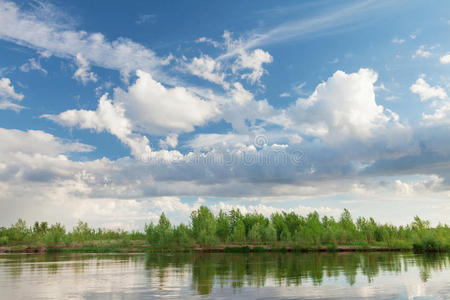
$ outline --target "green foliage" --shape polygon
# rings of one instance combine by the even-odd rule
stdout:
[[[174,241],[176,245],[183,248],[187,248],[193,244],[192,232],[189,227],[183,224],[178,225],[180,226],[175,227],[173,235]]]
[[[191,214],[192,230],[194,237],[199,244],[203,246],[213,246],[216,242],[216,221],[214,216],[210,210],[206,206],[202,206],[197,210],[192,212]]]
[[[234,242],[243,243],[246,241],[245,226],[243,220],[238,220],[233,228],[232,239]]]
[[[93,229],[89,228],[88,224],[85,222],[79,221],[76,227],[73,228],[72,235],[74,241],[79,242],[84,242],[93,238],[95,232]]]
[[[170,221],[166,218],[164,213],[162,213],[159,220],[158,224],[155,226],[151,224],[145,227],[148,242],[157,247],[163,248],[167,248],[171,244],[173,236],[173,231],[171,227]]]
[[[50,228],[43,231],[43,237],[42,239],[45,244],[49,247],[53,247],[57,245],[58,243],[63,241],[66,232],[64,227],[60,223],[56,223],[56,224],[51,226]]]
[[[233,247],[226,247],[224,248],[224,252],[231,253],[247,253],[251,251],[250,247],[246,246],[238,247],[239,246],[235,246]]]
[[[227,242],[230,239],[231,235],[231,230],[230,217],[225,213],[221,210],[220,211],[216,221],[216,233],[219,240],[223,243]]]
[[[133,248],[136,242],[142,244],[146,242],[151,245],[148,251],[166,249],[188,250],[199,245],[203,248],[209,249],[221,244],[239,244],[246,248],[246,242],[253,246],[252,251],[267,250],[262,245],[270,245],[272,250],[279,249],[298,251],[307,251],[313,249],[325,248],[329,251],[336,251],[339,246],[349,245],[361,250],[367,250],[374,246],[400,250],[409,249],[424,252],[450,251],[450,228],[446,225],[430,226],[430,222],[416,216],[411,224],[404,226],[377,223],[374,219],[360,217],[354,221],[349,211],[345,209],[338,220],[325,216],[321,218],[317,212],[310,213],[306,216],[301,216],[291,212],[274,213],[268,218],[256,212],[243,215],[237,208],[228,212],[220,211],[216,217],[205,205],[192,212],[190,224],[173,226],[163,212],[157,224],[145,225],[145,232],[89,228],[88,223],[80,221],[69,233],[59,222],[51,226],[46,222],[35,222],[32,227],[28,227],[25,221],[21,219],[9,227],[0,227],[0,244],[9,246],[44,243],[49,248],[58,249],[63,245],[103,251],[125,247]],[[247,251],[239,246],[239,252]],[[233,248],[226,251],[238,251]]]
[[[276,242],[277,238],[277,233],[273,225],[271,224],[268,225],[268,226],[263,229],[263,240],[267,243],[272,243]]]
[[[263,228],[261,224],[259,223],[255,223],[252,227],[248,235],[249,237],[249,241],[253,243],[257,244],[262,242],[262,230]]]

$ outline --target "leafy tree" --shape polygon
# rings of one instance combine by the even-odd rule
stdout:
[[[79,221],[76,227],[74,227],[72,232],[74,240],[80,242],[86,241],[92,239],[93,236],[95,231],[93,229],[89,228],[88,224],[85,222]]]
[[[224,243],[228,241],[230,238],[231,233],[230,218],[227,214],[220,210],[219,214],[216,221],[216,232],[218,237],[220,241]]]
[[[291,235],[289,230],[287,226],[284,226],[281,232],[280,236],[280,240],[286,242],[290,242],[291,240]]]
[[[58,243],[63,241],[66,233],[65,227],[60,224],[61,223],[57,223],[53,225],[47,230],[46,230],[44,235],[43,236],[43,240],[46,245],[52,247],[57,245]]]
[[[216,241],[215,237],[216,235],[216,223],[215,218],[211,211],[206,206],[202,206],[197,210],[192,212],[191,215],[192,229],[194,237],[202,246],[208,246],[213,245]]]
[[[261,243],[262,241],[262,234],[263,226],[259,223],[255,223],[251,229],[248,236],[250,241],[254,243]]]
[[[187,226],[183,224],[179,224],[174,230],[173,236],[176,244],[181,247],[187,247],[191,245],[192,243],[192,233],[188,226]]]
[[[232,239],[234,242],[243,243],[246,241],[245,226],[243,220],[238,220],[236,224],[233,229],[232,238]]]
[[[285,227],[287,227],[284,221],[284,218],[282,214],[278,213],[275,213],[271,215],[271,222],[276,231],[277,235],[277,240],[280,240],[281,236],[281,233]],[[288,228],[287,230],[289,230]]]
[[[277,241],[277,233],[273,225],[270,223],[264,228],[263,233],[263,238],[265,242],[269,243],[273,243]]]

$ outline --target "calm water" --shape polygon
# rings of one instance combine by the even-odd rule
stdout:
[[[450,255],[419,255],[399,253],[377,253],[293,254],[289,253],[235,254],[212,253],[210,254],[176,254],[172,255],[154,254],[149,255],[139,254],[123,255],[107,254],[21,255],[0,255],[0,299],[144,299],[163,298],[186,299],[190,298],[247,299],[437,299],[450,299]]]

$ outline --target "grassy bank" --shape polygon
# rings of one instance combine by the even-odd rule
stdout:
[[[238,209],[227,212],[220,211],[218,215],[214,215],[207,207],[203,206],[191,213],[190,223],[173,226],[163,213],[157,224],[149,223],[143,232],[134,231],[99,229],[90,228],[87,223],[81,222],[70,231],[59,223],[50,225],[46,222],[35,222],[33,226],[28,226],[23,220],[19,220],[8,228],[0,227],[0,252],[106,252],[128,252],[190,251],[241,252],[284,251],[386,251],[413,250],[417,252],[444,252],[450,250],[450,228],[446,225],[430,226],[430,222],[423,220],[416,216],[410,224],[403,226],[395,226],[391,224],[381,224],[371,218],[367,219],[361,217],[354,220],[346,209],[338,219],[325,216],[321,218],[316,212],[301,216],[291,212],[276,213],[266,217],[256,212],[243,215]]]
[[[36,244],[5,246],[0,247],[0,253],[150,253],[173,252],[211,252],[234,253],[274,252],[357,252],[390,251],[409,251],[413,249],[412,247],[404,248],[396,248],[384,246],[347,245],[345,246],[311,246],[307,247],[291,246],[244,245],[218,245],[210,247],[202,247],[198,245],[193,245],[190,247],[175,247],[167,248],[153,247],[150,245],[116,245],[112,244],[96,245],[85,244],[81,245],[69,245],[67,246],[62,244],[51,247],[39,243]]]

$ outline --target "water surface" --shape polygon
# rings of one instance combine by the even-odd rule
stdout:
[[[198,254],[178,253],[174,254],[78,254],[32,255],[0,254],[0,299],[152,299],[156,298],[177,299],[230,299],[436,299],[450,299],[450,255],[420,255],[409,253],[337,253],[333,254],[321,253],[258,253],[242,254],[208,253]]]

